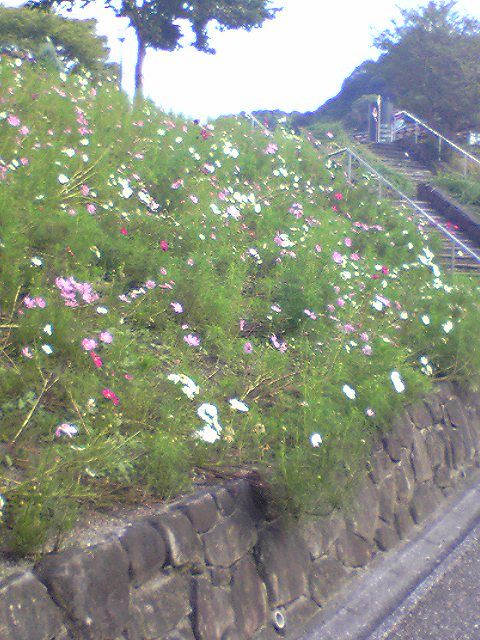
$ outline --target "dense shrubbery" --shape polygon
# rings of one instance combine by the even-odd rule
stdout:
[[[293,512],[340,502],[368,457],[371,440],[403,403],[428,389],[432,375],[473,378],[479,370],[476,288],[444,282],[422,235],[404,212],[396,212],[369,192],[368,177],[354,189],[345,184],[342,167],[325,161],[319,148],[278,128],[272,137],[244,120],[224,119],[205,127],[159,113],[149,102],[132,107],[112,82],[94,85],[87,76],[57,77],[1,59],[2,103],[0,107],[0,449],[3,537],[9,547],[23,554],[40,547],[47,537],[68,527],[80,505],[173,496],[197,478],[242,466],[258,468],[276,496]],[[327,134],[322,141],[326,151],[331,142]]]

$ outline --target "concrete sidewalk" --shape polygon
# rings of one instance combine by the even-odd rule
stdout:
[[[480,624],[480,606],[478,590],[468,589],[468,576],[473,570],[472,580],[479,585],[480,559],[471,567],[472,554],[480,554],[480,473],[476,472],[460,493],[455,493],[422,529],[409,541],[388,553],[378,557],[366,572],[354,578],[337,597],[294,635],[295,640],[425,640],[432,638],[454,640],[480,640],[480,626],[475,629],[474,635],[464,635],[464,630],[455,630],[453,606],[448,616],[441,604],[448,595],[453,605],[458,591],[457,624],[463,626],[462,606],[468,606],[472,610],[469,626]],[[447,635],[440,635],[439,624],[445,626],[449,619],[452,624],[444,630]],[[424,630],[416,629],[421,622]],[[419,619],[413,618],[415,609]],[[469,592],[471,602],[467,603]]]

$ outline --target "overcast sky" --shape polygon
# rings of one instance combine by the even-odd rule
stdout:
[[[387,27],[392,19],[400,16],[397,7],[412,8],[426,3],[415,0],[278,0],[274,5],[284,7],[276,19],[249,33],[242,31],[214,32],[211,39],[216,55],[200,53],[188,46],[172,53],[149,51],[144,65],[145,93],[164,109],[194,117],[206,118],[222,114],[259,109],[312,110],[339,91],[343,79],[365,59],[378,56],[371,45],[373,35]],[[75,17],[94,17],[98,19],[98,32],[108,37],[112,60],[122,61],[125,89],[132,91],[136,44],[132,29],[125,29],[125,23],[103,7],[100,1],[74,13]],[[458,10],[480,19],[480,0],[459,0]],[[18,0],[0,0],[5,6],[18,6],[23,3]],[[126,39],[120,47],[120,38]]]

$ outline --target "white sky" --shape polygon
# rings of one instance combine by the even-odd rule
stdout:
[[[175,52],[149,51],[144,64],[145,93],[164,109],[203,119],[221,114],[260,109],[273,109],[306,111],[314,109],[339,91],[342,81],[364,60],[377,55],[371,44],[373,35],[388,26],[391,20],[399,15],[397,7],[412,8],[427,3],[417,0],[278,0],[272,4],[285,8],[276,18],[250,33],[242,31],[214,32],[211,39],[216,55],[203,54],[188,46]],[[125,28],[125,23],[103,7],[100,1],[82,10],[75,10],[74,17],[94,17],[98,19],[98,33],[107,36],[113,61],[122,61],[125,89],[132,91],[136,45],[133,30]],[[457,10],[480,19],[480,0],[459,0]],[[22,0],[0,0],[5,6],[20,6]],[[126,37],[121,47],[120,37]]]

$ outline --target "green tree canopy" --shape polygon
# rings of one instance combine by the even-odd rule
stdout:
[[[0,46],[11,46],[31,51],[35,56],[59,65],[61,58],[71,68],[77,64],[93,71],[98,71],[104,67],[108,54],[106,39],[95,34],[96,20],[77,20],[67,19],[50,13],[30,11],[24,8],[10,8],[0,7]]]
[[[262,25],[264,21],[274,18],[279,9],[271,7],[271,0],[104,0],[104,4],[115,12],[115,16],[128,18],[130,25],[135,31],[138,43],[137,59],[135,73],[135,88],[137,93],[141,93],[143,85],[142,69],[147,47],[159,50],[172,51],[179,47],[182,34],[181,20],[187,21],[192,29],[195,37],[193,45],[196,49],[208,53],[216,53],[209,45],[208,25],[213,22],[220,30],[237,29],[251,30]],[[70,10],[76,5],[84,7],[95,0],[29,0],[29,6],[41,8],[64,7]]]
[[[382,73],[391,92],[397,96],[399,105],[416,113],[450,131],[456,131],[474,124],[480,98],[480,22],[472,18],[458,15],[455,1],[432,1],[417,10],[401,10],[402,20],[400,24],[394,23],[391,28],[378,36],[374,43],[384,54],[381,59]]]

